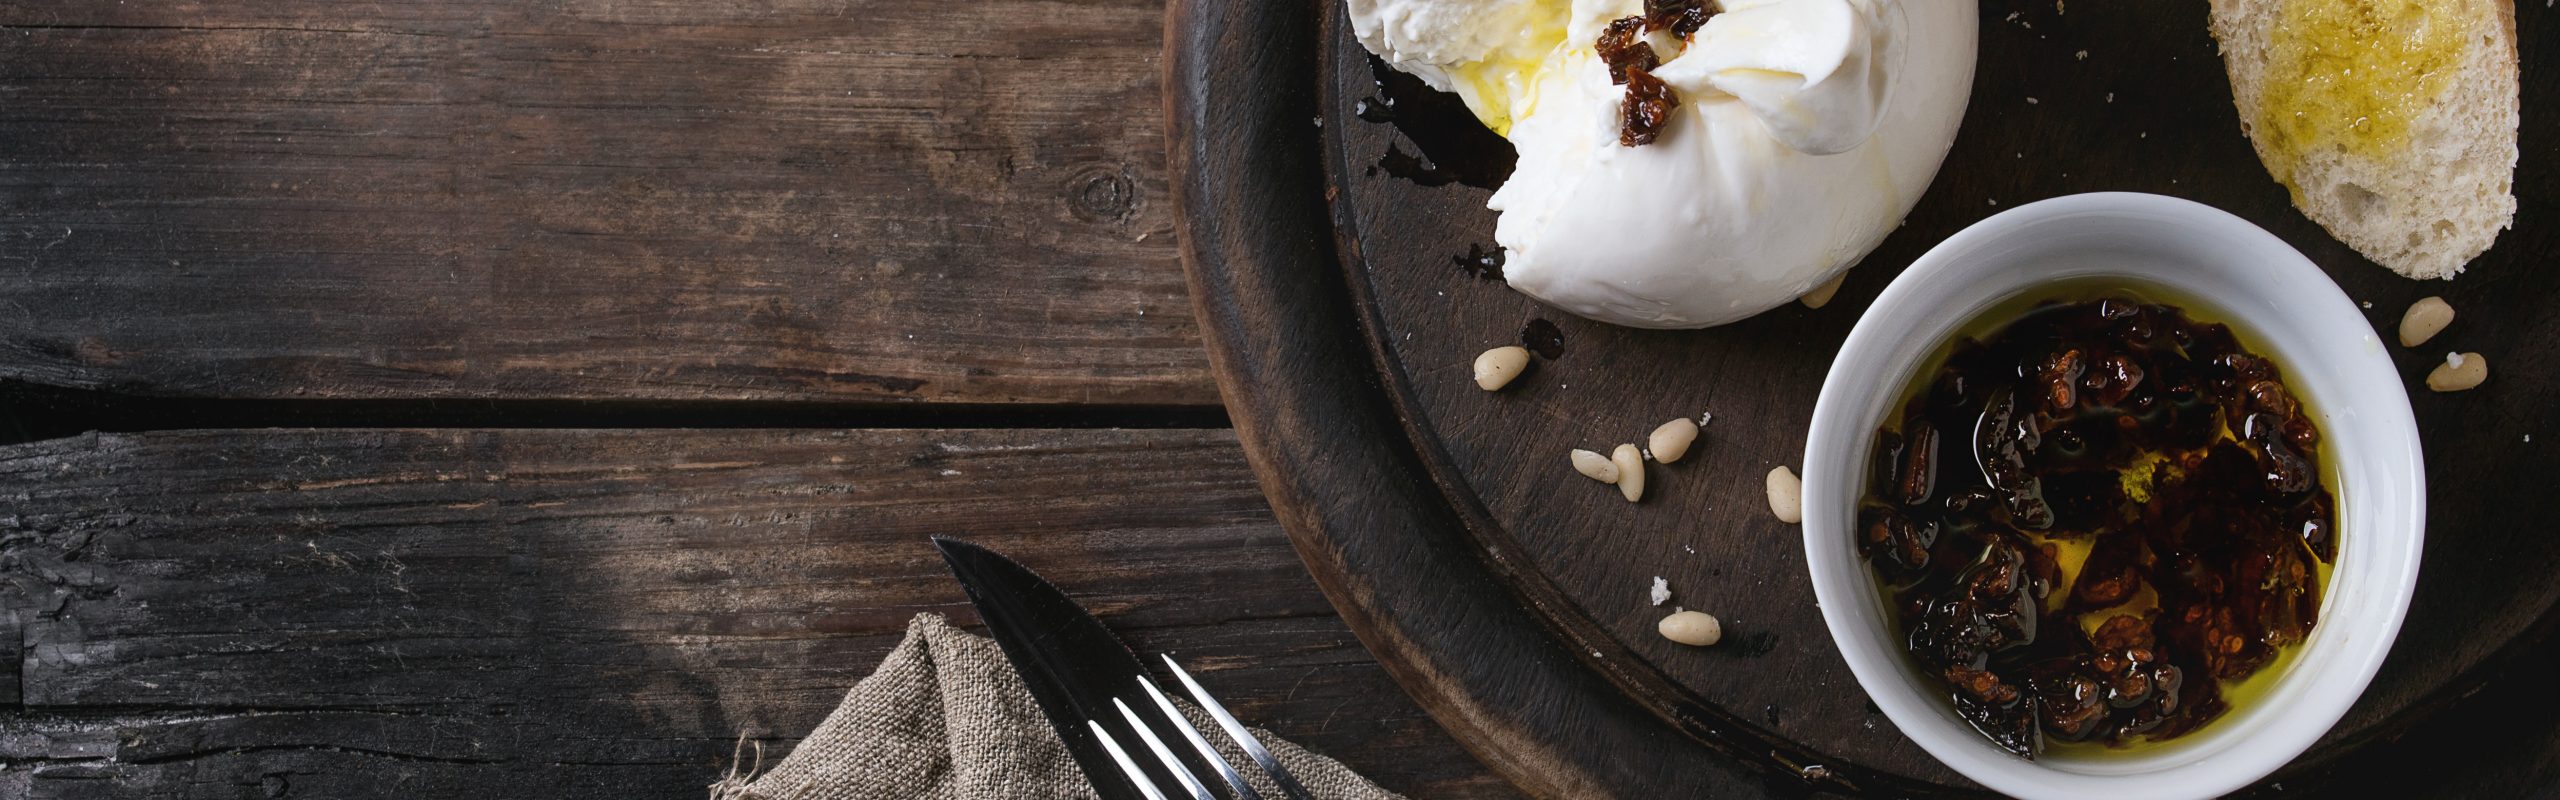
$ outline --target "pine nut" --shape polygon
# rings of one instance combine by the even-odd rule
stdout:
[[[2485,358],[2480,353],[2454,353],[2448,355],[2446,361],[2434,368],[2426,378],[2427,387],[2438,392],[2450,392],[2467,390],[2479,386],[2486,380],[2488,368]]]
[[[1773,469],[1767,476],[1767,494],[1770,508],[1779,520],[1788,524],[1801,523],[1801,481],[1788,467],[1782,465]]]
[[[1800,296],[1799,301],[1809,309],[1819,309],[1831,301],[1845,280],[1846,274],[1845,270],[1829,280]]]
[[[1667,464],[1675,462],[1685,455],[1699,434],[1698,424],[1684,417],[1666,422],[1652,431],[1648,438],[1647,448],[1657,462]]]
[[[1641,500],[1645,486],[1645,476],[1642,455],[1638,448],[1631,443],[1618,445],[1610,457],[1617,471],[1618,479],[1616,483],[1623,497],[1631,503]]]
[[[2445,329],[2455,319],[2455,313],[2451,306],[2439,296],[2430,296],[2417,301],[2410,306],[2405,313],[2398,330],[2399,340],[2404,347],[2415,347],[2423,344]]]
[[[1478,356],[1473,365],[1474,380],[1484,391],[1495,391],[1503,388],[1526,369],[1530,357],[1529,350],[1520,346],[1505,346],[1488,350]]]
[[[1667,639],[1682,644],[1696,646],[1711,646],[1721,640],[1721,623],[1716,617],[1703,612],[1691,610],[1674,613],[1660,620],[1657,625],[1658,632]]]
[[[1575,449],[1570,454],[1572,464],[1579,473],[1594,480],[1608,484],[1618,483],[1620,476],[1618,468],[1610,458],[1591,450]]]

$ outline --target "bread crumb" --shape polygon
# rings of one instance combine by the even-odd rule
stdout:
[[[1652,606],[1661,606],[1672,596],[1666,580],[1662,577],[1655,575],[1650,588],[1650,598]]]

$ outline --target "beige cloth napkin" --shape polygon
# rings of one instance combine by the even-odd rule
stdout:
[[[937,614],[918,614],[902,641],[787,758],[762,775],[734,775],[710,787],[713,800],[979,800],[983,798],[1093,798],[1097,797],[994,641],[952,628]],[[1258,729],[1253,732],[1316,797],[1379,800],[1398,798],[1330,759],[1308,752]],[[1200,712],[1185,704],[1184,711],[1237,764],[1247,763]],[[1263,776],[1246,771],[1266,798],[1282,796]]]

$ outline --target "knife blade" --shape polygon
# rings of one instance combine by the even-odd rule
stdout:
[[[1148,795],[1126,777],[1094,729],[1105,729],[1111,739],[1124,744],[1143,741],[1113,701],[1142,697],[1139,679],[1148,673],[1142,661],[1107,628],[1047,580],[1005,556],[963,540],[935,536],[934,543],[1002,650],[1082,771],[1101,796],[1115,800],[1141,800]],[[1153,762],[1141,765],[1158,786],[1178,786],[1172,774]],[[1176,742],[1181,733],[1165,722],[1147,722],[1157,739]],[[1183,759],[1195,775],[1208,774],[1194,756]]]

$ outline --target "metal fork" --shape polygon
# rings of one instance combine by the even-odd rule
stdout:
[[[1250,732],[1168,655],[1162,658],[1195,703],[1216,721],[1219,727],[1280,790],[1287,800],[1313,800],[1305,788]],[[1261,800],[1261,796],[1213,747],[1148,677],[1141,675],[1137,678],[1153,709],[1170,721],[1202,759],[1213,766],[1238,800]],[[1183,796],[1192,800],[1217,800],[1205,784],[1153,733],[1149,724],[1126,703],[1116,698],[1112,702],[1155,760],[1181,784]],[[1115,738],[1096,720],[1086,720],[1088,726],[1127,778],[1150,800],[1169,800],[1166,796]]]

